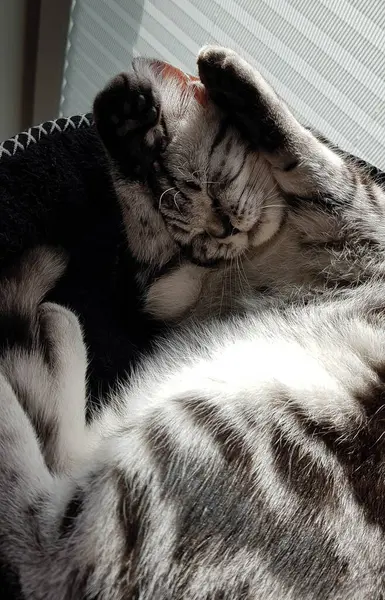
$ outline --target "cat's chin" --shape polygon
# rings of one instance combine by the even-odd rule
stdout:
[[[250,231],[249,234],[249,246],[255,248],[273,239],[279,232],[285,222],[286,212],[286,208],[283,206],[276,206],[265,208],[262,212],[261,217]]]

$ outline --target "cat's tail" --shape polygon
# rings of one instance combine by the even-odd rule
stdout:
[[[28,251],[22,256],[21,260],[0,276],[0,319],[2,314],[11,312],[15,314],[28,316],[35,311],[37,306],[54,286],[58,279],[62,276],[67,264],[67,257],[64,251],[45,246],[40,246]]]

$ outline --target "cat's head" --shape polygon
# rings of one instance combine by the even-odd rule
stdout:
[[[154,209],[160,213],[172,238],[192,260],[200,264],[207,265],[223,260],[231,260],[264,243],[276,233],[282,221],[282,204],[271,174],[271,166],[256,152],[251,150],[235,127],[231,126],[231,115],[224,114],[209,98],[203,85],[198,78],[190,76],[164,62],[136,59],[133,65],[134,71],[149,81],[160,104],[160,119],[157,125],[162,128],[167,141],[153,165],[152,174],[148,181],[152,191]]]
[[[282,204],[271,173],[271,166],[256,152],[251,150],[238,131],[230,125],[232,115],[225,115],[209,98],[201,81],[165,64],[156,62],[163,113],[169,137],[169,142],[156,165],[156,178],[159,188],[155,191],[159,210],[173,238],[188,251],[195,261],[204,264],[221,259],[232,259],[265,242],[278,231],[282,218]]]

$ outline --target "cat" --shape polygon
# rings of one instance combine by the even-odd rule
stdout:
[[[295,600],[310,599],[357,600],[385,597],[384,365],[385,333],[382,208],[385,194],[368,175],[320,142],[298,124],[256,71],[230,50],[206,46],[198,57],[201,83],[188,84],[182,100],[175,94],[185,79],[154,62],[156,79],[166,70],[165,90],[147,77],[149,63],[145,62],[146,95],[138,64],[133,73],[116,78],[96,100],[95,117],[106,148],[108,126],[113,140],[109,151],[124,211],[130,202],[126,223],[128,244],[138,243],[137,258],[144,264],[143,293],[167,280],[168,295],[157,295],[159,309],[169,301],[179,304],[169,318],[185,321],[137,371],[89,426],[85,422],[86,351],[77,317],[69,309],[42,301],[66,265],[59,252],[44,247],[30,252],[16,269],[3,277],[0,288],[0,549],[18,573],[26,599],[159,600],[168,599]],[[205,217],[199,226],[193,193],[186,192],[171,165],[183,166],[190,122],[190,157],[225,142],[217,166],[229,188],[250,190],[228,214],[225,188],[212,204],[200,178],[196,202]],[[236,256],[246,264],[246,255],[256,270],[251,289],[239,287],[239,306],[225,318],[207,318],[211,299],[200,298]],[[177,104],[188,96],[188,115],[172,125],[159,109],[169,86]],[[180,224],[171,203],[159,202],[168,170],[182,195]],[[275,181],[280,207],[268,209],[268,223],[262,217],[259,180],[265,193],[264,180]],[[194,282],[195,267],[205,273],[198,297],[187,294],[180,281]],[[191,101],[205,108],[216,125],[191,118]],[[289,253],[285,271],[273,249],[280,239]],[[282,294],[254,290],[267,276]],[[235,148],[244,148],[237,165],[249,164],[232,174]],[[101,119],[103,99],[111,109],[109,121]],[[121,106],[123,80],[128,106]],[[206,177],[215,175],[212,157]],[[146,105],[145,125],[137,118]],[[119,106],[130,117],[121,123]],[[223,132],[223,118],[232,122]],[[127,150],[129,165],[122,161]]]
[[[139,277],[146,311],[158,318],[173,322],[235,312],[238,297],[263,293],[287,299],[298,293],[300,299],[338,287],[350,287],[363,279],[378,275],[383,263],[373,256],[383,255],[385,228],[379,223],[385,216],[382,189],[368,171],[350,157],[324,143],[297,122],[285,105],[256,71],[234,53],[217,57],[217,68],[208,69],[204,52],[197,61],[202,82],[158,61],[138,59],[133,63],[133,73],[117,75],[97,97],[94,104],[95,122],[111,162],[111,169],[125,224],[128,246],[140,264]]]

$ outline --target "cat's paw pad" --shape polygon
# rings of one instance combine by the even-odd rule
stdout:
[[[127,135],[140,133],[144,134],[158,123],[160,116],[160,102],[151,86],[150,82],[138,78],[135,73],[121,73],[114,78],[97,96],[94,102],[94,116],[96,124],[103,139],[106,135],[121,138]]]

